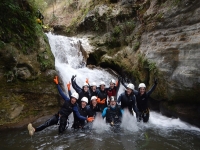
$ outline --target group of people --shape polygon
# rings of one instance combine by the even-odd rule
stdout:
[[[146,91],[146,86],[144,83],[140,83],[138,87],[138,92],[135,87],[131,82],[126,86],[119,76],[117,82],[113,79],[110,80],[110,85],[107,89],[104,81],[100,82],[99,87],[95,82],[89,83],[88,78],[81,88],[76,82],[76,76],[72,76],[71,81],[67,85],[68,92],[69,96],[65,95],[59,84],[57,75],[54,79],[55,84],[57,85],[58,91],[64,100],[64,103],[59,111],[53,117],[48,120],[43,124],[35,128],[34,128],[30,122],[28,125],[29,134],[32,135],[36,132],[40,131],[50,126],[57,124],[59,133],[63,133],[67,127],[68,119],[69,115],[73,112],[74,120],[72,128],[77,129],[83,128],[87,122],[93,122],[96,116],[97,112],[101,112],[104,119],[112,126],[121,124],[121,119],[125,109],[129,109],[128,110],[132,116],[135,112],[138,123],[142,120],[144,122],[148,122],[149,118],[148,98],[155,89],[157,84],[157,80],[155,78],[153,87],[148,91]],[[119,90],[120,82],[124,85],[125,91],[119,95],[117,100],[117,94]],[[71,93],[71,84],[75,91],[76,92]]]

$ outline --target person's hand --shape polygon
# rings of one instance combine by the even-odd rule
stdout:
[[[76,77],[76,75],[73,75],[71,79],[73,81]]]
[[[97,103],[100,104],[101,102],[100,98],[97,98]]]
[[[94,121],[94,117],[89,117],[88,116],[87,121],[90,122]]]
[[[58,76],[55,76],[54,81],[57,85],[58,83]]]
[[[105,104],[105,100],[107,99],[100,100],[100,98],[97,98],[97,103],[100,104]]]
[[[117,80],[115,85],[118,86],[118,80]]]
[[[154,84],[157,84],[157,78],[154,78]]]
[[[67,85],[67,88],[69,92],[70,90],[71,82],[70,84],[70,81]]]
[[[86,78],[86,83],[89,84],[89,80],[90,79]]]

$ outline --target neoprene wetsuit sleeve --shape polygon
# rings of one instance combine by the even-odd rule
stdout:
[[[70,100],[63,92],[59,84],[57,84],[57,86],[59,93],[65,101],[69,101]]]
[[[102,113],[102,115],[103,119],[106,115],[107,107],[105,108],[104,109]]]
[[[157,85],[158,84],[154,84],[151,89],[147,92],[147,95],[150,96],[155,89]]]
[[[81,116],[76,105],[75,107],[74,105],[73,110],[73,111],[77,117],[81,120],[87,120],[87,118],[83,116]]]
[[[127,85],[125,84],[123,80],[121,80],[122,85],[127,89]]]
[[[78,94],[79,93],[83,90],[81,88],[76,86],[77,85],[75,81],[76,80],[71,80],[72,86]]]
[[[68,90],[69,97],[71,97],[72,93],[71,94],[71,90]]]
[[[74,80],[74,83],[77,89],[82,90],[80,86],[76,83],[76,80]]]

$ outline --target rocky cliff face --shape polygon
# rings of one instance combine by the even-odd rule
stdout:
[[[4,126],[8,124],[16,123],[25,118],[31,118],[36,116],[40,116],[49,111],[58,104],[57,98],[57,92],[55,86],[52,81],[55,74],[54,65],[54,59],[50,49],[46,35],[43,33],[41,25],[36,23],[35,11],[31,4],[26,1],[15,1],[10,0],[6,1],[0,1],[1,16],[0,20],[5,22],[1,22],[0,29],[0,99],[0,127]]]

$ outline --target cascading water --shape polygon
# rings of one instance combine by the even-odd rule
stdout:
[[[199,141],[200,139],[200,129],[183,122],[178,119],[167,118],[156,112],[151,112],[149,122],[147,123],[137,122],[135,118],[125,111],[120,130],[113,130],[107,125],[99,115],[94,121],[92,129],[79,132],[75,132],[69,127],[63,135],[57,135],[57,126],[53,126],[35,134],[32,139],[32,141],[27,132],[24,128],[16,130],[2,131],[0,138],[0,149],[51,149],[55,150],[66,149],[105,149],[112,149],[119,150],[123,149],[127,150],[132,149],[183,149],[199,149],[200,145]],[[70,81],[72,75],[77,75],[77,84],[81,87],[88,77],[90,83],[94,81],[98,83],[102,80],[108,83],[111,78],[117,78],[103,69],[91,69],[87,68],[84,58],[80,50],[80,41],[85,44],[85,49],[90,50],[90,47],[87,42],[87,39],[80,39],[54,35],[47,33],[52,52],[55,57],[55,65],[61,79],[65,85]],[[122,93],[125,87],[121,86],[118,94]],[[65,86],[65,92],[67,95],[67,90]]]

